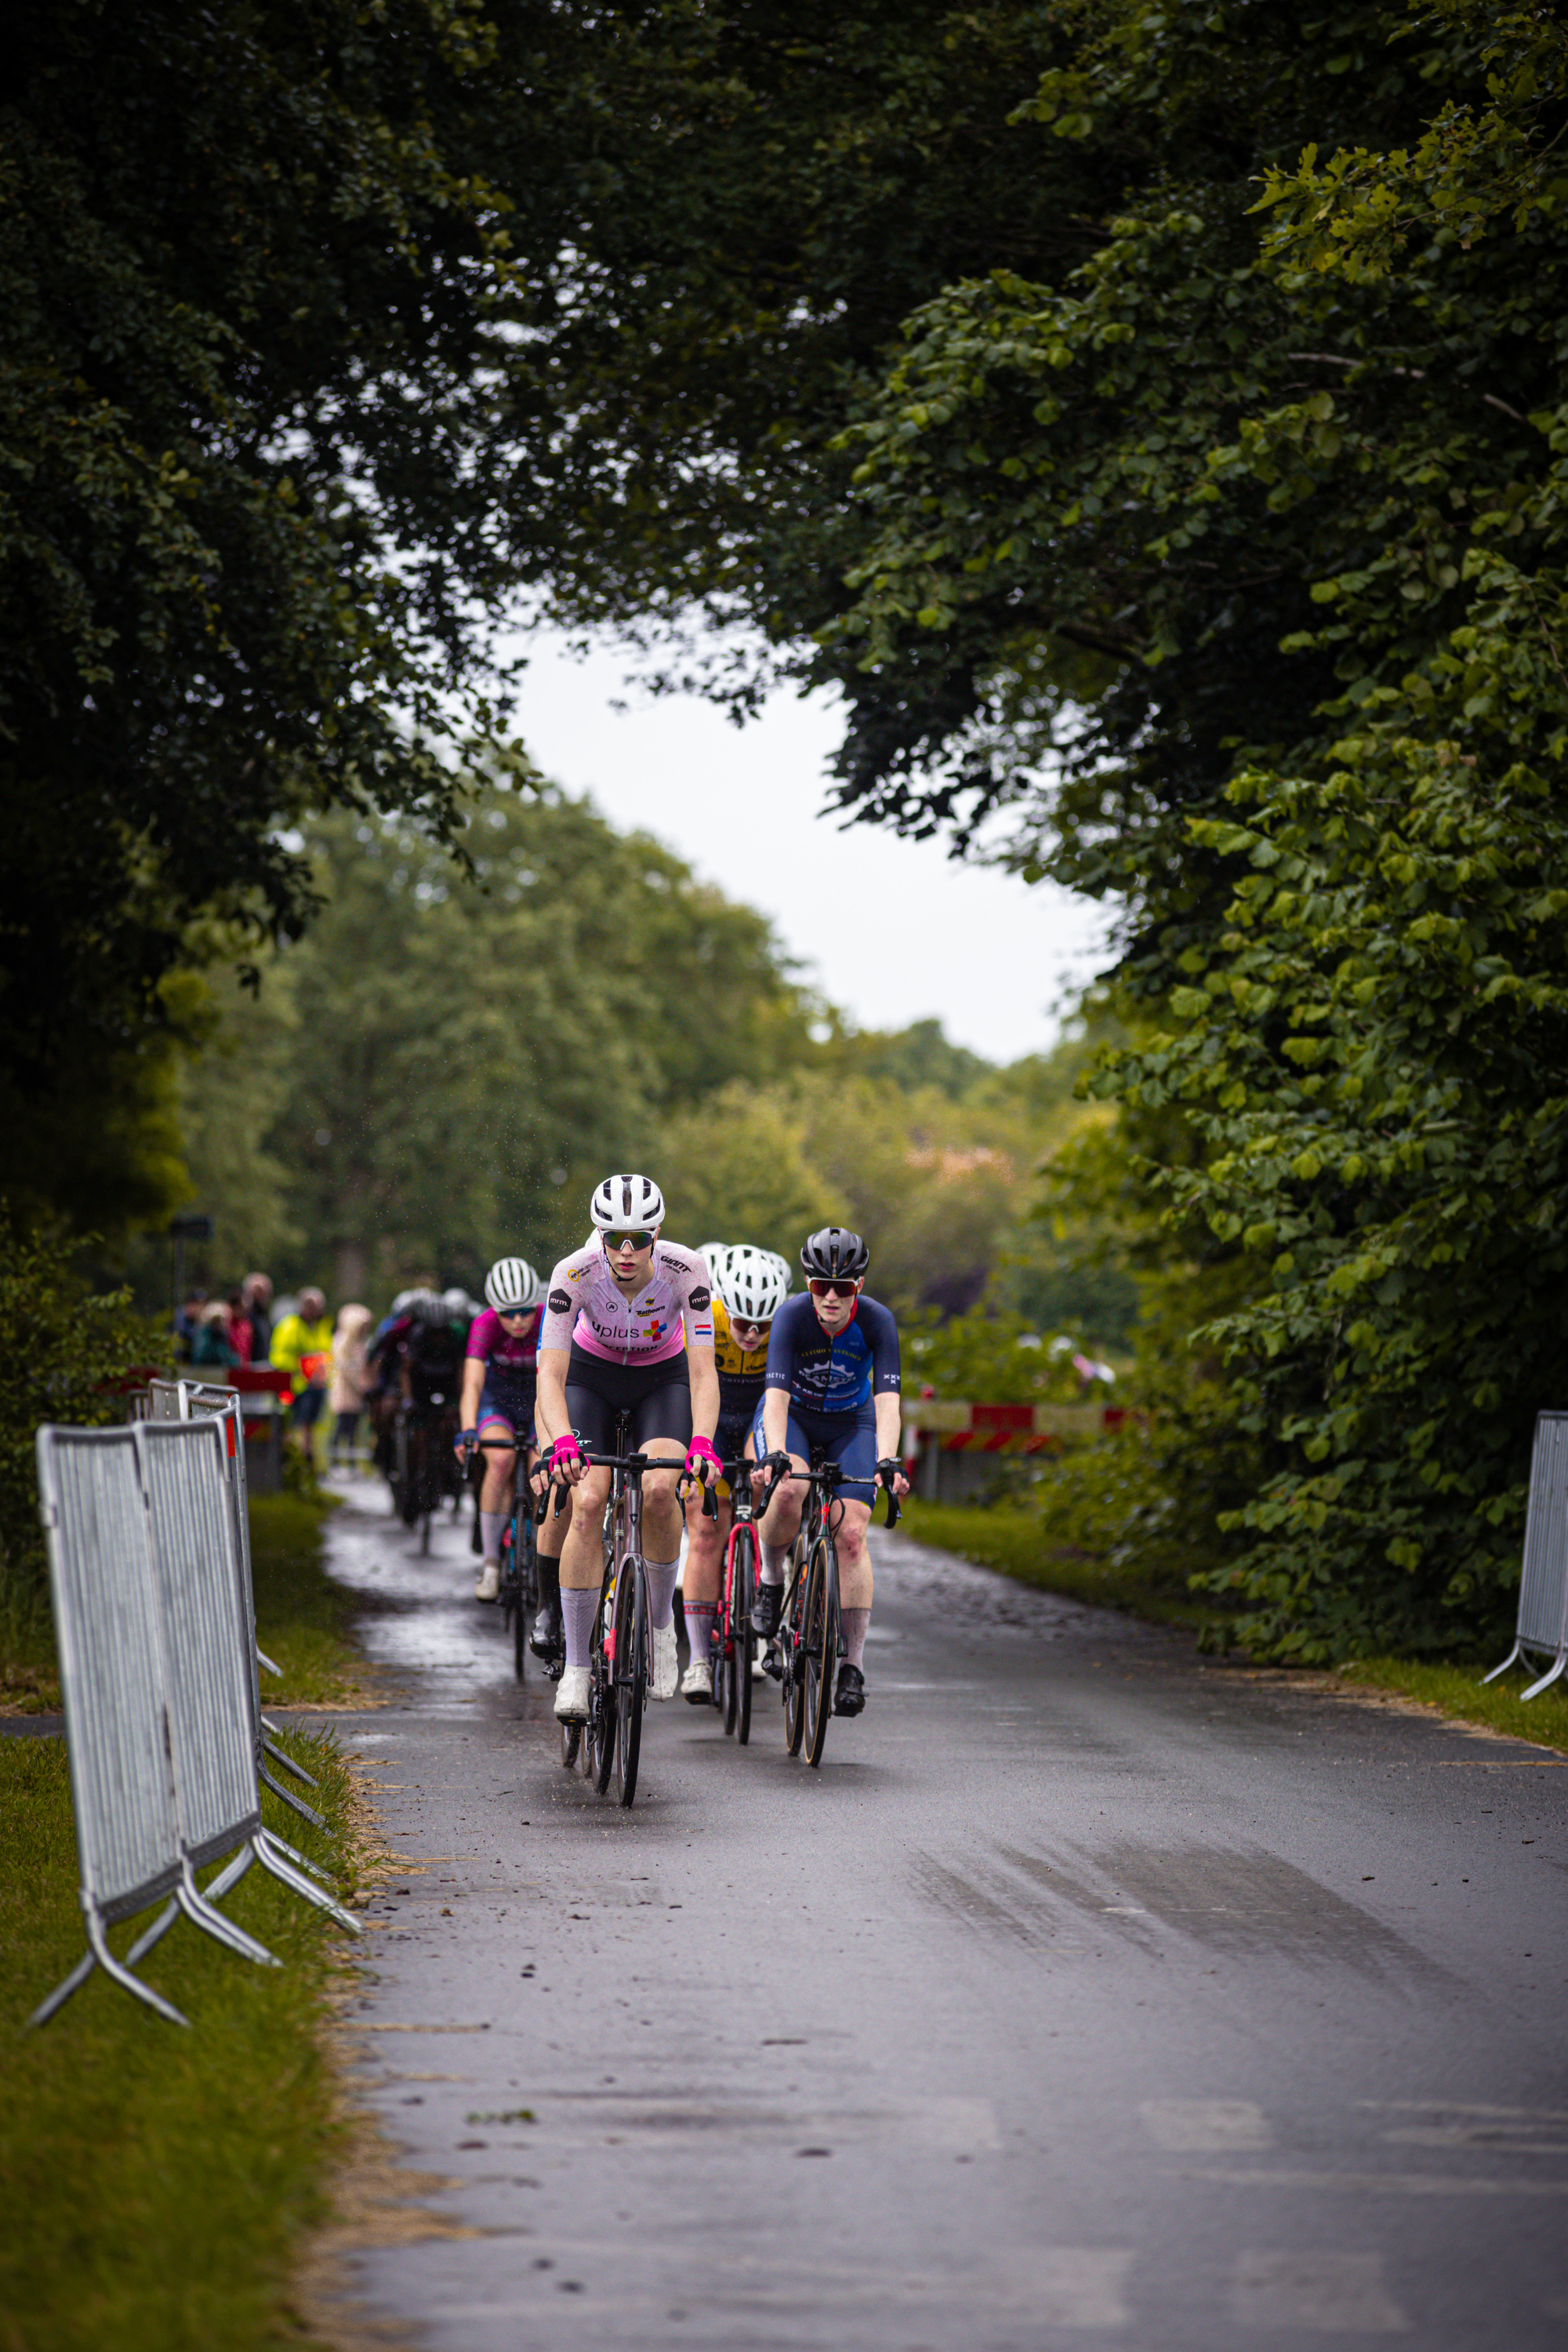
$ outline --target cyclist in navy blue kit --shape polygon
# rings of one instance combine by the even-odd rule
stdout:
[[[873,1595],[872,1570],[866,1537],[879,1474],[900,1497],[910,1490],[899,1464],[900,1364],[897,1325],[889,1309],[862,1293],[869,1250],[860,1234],[829,1226],[813,1234],[800,1252],[807,1290],[785,1300],[773,1319],[763,1400],[752,1429],[756,1458],[787,1454],[795,1469],[806,1470],[814,1445],[840,1465],[847,1475],[836,1493],[844,1511],[837,1529],[844,1649],[835,1696],[835,1713],[858,1716],[865,1703],[863,1654]],[[785,1478],[760,1524],[761,1579],[754,1606],[755,1631],[770,1639],[778,1628],[786,1557],[798,1532],[807,1489]]]

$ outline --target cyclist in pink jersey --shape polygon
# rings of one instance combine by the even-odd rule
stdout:
[[[594,1243],[559,1263],[551,1276],[540,1340],[536,1424],[550,1470],[578,1488],[560,1568],[567,1663],[556,1694],[555,1713],[565,1720],[586,1715],[592,1636],[603,1571],[600,1529],[611,1474],[584,1463],[584,1452],[612,1453],[618,1416],[631,1414],[633,1449],[669,1460],[669,1471],[648,1472],[644,1483],[644,1537],[652,1637],[652,1696],[673,1698],[679,1679],[673,1608],[682,1519],[678,1486],[685,1475],[707,1484],[718,1475],[719,1458],[712,1443],[720,1408],[709,1271],[701,1255],[659,1240],[666,1205],[658,1187],[642,1175],[617,1174],[605,1180],[593,1196]]]
[[[516,1444],[525,1446],[531,1460],[538,1336],[542,1316],[542,1286],[529,1262],[515,1256],[498,1260],[486,1277],[487,1307],[472,1323],[467,1341],[457,1452],[465,1464],[475,1443],[488,1439],[479,1498],[482,1557],[475,1598],[491,1603],[498,1598],[501,1535],[510,1516]],[[512,1450],[500,1451],[500,1440],[514,1441]]]

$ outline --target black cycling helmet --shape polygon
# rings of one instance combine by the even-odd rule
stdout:
[[[801,1264],[807,1278],[863,1277],[868,1265],[870,1250],[861,1234],[835,1225],[819,1229],[807,1239],[800,1253]]]

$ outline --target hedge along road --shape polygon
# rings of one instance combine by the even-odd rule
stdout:
[[[650,1708],[637,1808],[626,1814],[563,1769],[545,1684],[517,1690],[495,1612],[476,1608],[464,1533],[446,1527],[424,1562],[367,1482],[332,1524],[333,1571],[367,1597],[362,1633],[373,1654],[405,1670],[402,1700],[338,1729],[375,1768],[388,1843],[408,1864],[377,1907],[376,1952],[359,2000],[366,2094],[414,2165],[449,2182],[434,2202],[478,2234],[365,2249],[352,2265],[356,2294],[441,2347],[623,2346],[1032,2347],[1093,2339],[1198,2352],[1305,2336],[1408,2334],[1424,2347],[1560,2346],[1568,2312],[1568,2069],[1565,2059],[1568,1769],[1542,1749],[1199,1662],[1183,1639],[1031,1591],[896,1536],[881,1538],[865,1717],[833,1725],[820,1773],[785,1758],[774,1687],[759,1685],[752,1748],[738,1753],[712,1713]]]

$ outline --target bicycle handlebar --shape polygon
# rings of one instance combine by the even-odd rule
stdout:
[[[771,1463],[782,1463],[784,1466],[775,1472],[768,1497],[785,1476],[792,1476],[800,1484],[819,1486],[830,1496],[846,1476],[843,1464],[835,1461],[826,1463],[816,1468],[803,1471],[794,1466],[788,1455],[773,1454],[763,1457],[763,1463],[751,1466],[759,1467]],[[896,1525],[900,1516],[900,1505],[888,1471],[879,1463],[872,1483],[883,1486],[888,1507],[883,1524],[889,1530]]]

